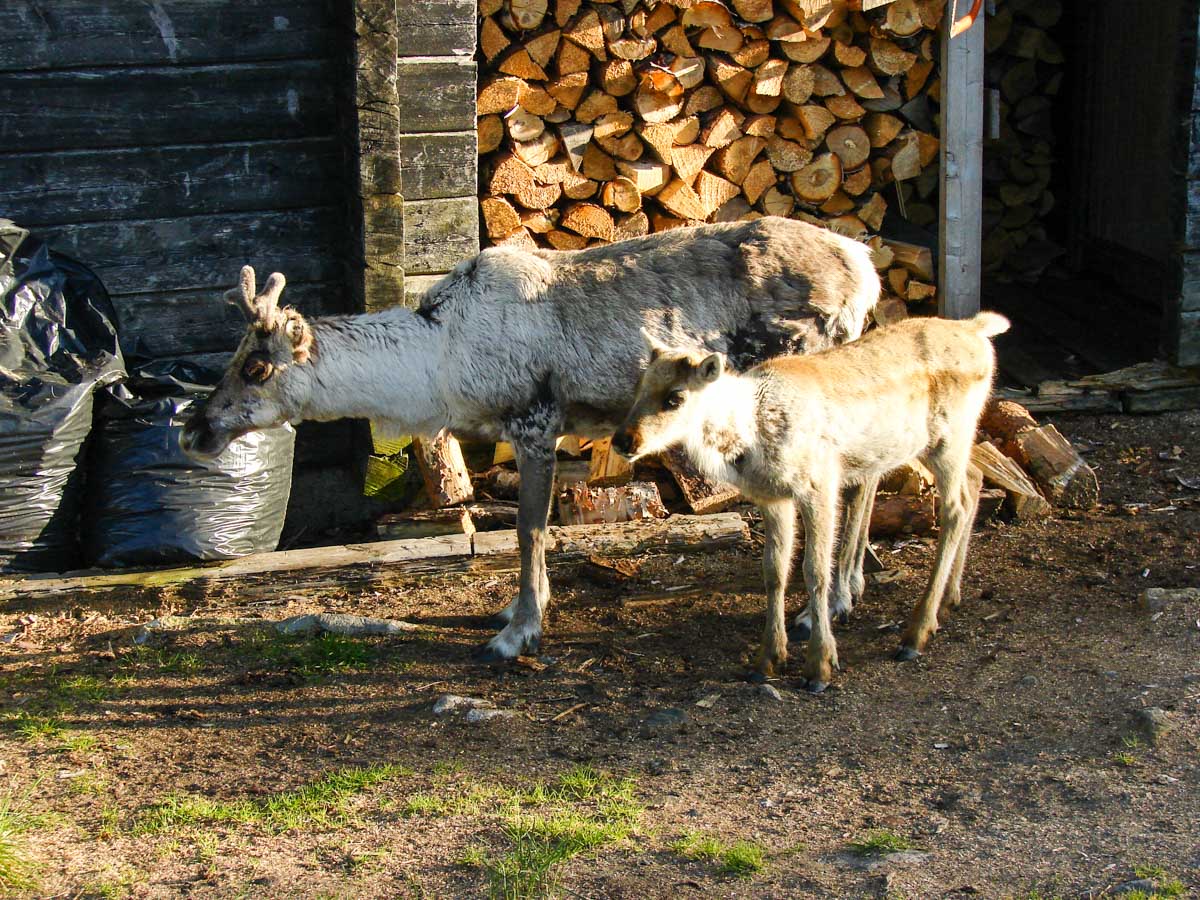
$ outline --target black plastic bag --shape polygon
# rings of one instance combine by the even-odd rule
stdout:
[[[84,541],[89,562],[102,566],[149,565],[230,558],[275,549],[283,526],[291,485],[295,432],[289,425],[249,434],[232,443],[215,461],[199,462],[186,455],[179,446],[179,434],[194,405],[208,396],[220,376],[184,361],[161,361],[140,367],[127,381],[103,392],[90,454]]]
[[[75,566],[78,558],[77,523],[82,473],[75,464],[92,427],[93,391],[124,376],[124,367],[117,339],[115,314],[103,284],[86,266],[49,249],[45,243],[9,221],[0,218],[0,423],[0,571],[61,571]]]

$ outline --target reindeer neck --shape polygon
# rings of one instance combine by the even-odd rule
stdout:
[[[307,399],[303,406],[305,419],[367,418],[395,433],[431,434],[445,426],[446,410],[437,393],[435,370],[440,347],[440,331],[410,309],[396,308],[377,313],[312,320],[315,349],[308,371]]]
[[[711,480],[735,482],[738,460],[753,446],[756,430],[754,426],[755,390],[752,381],[733,374],[726,374],[707,388],[700,399],[702,404],[702,414],[699,427],[693,430],[687,444],[687,451],[698,468]]]

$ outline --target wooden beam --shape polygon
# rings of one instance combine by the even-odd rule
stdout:
[[[397,53],[399,28],[395,0],[355,0],[354,13],[355,39],[354,47],[356,131],[358,155],[358,196],[352,205],[352,226],[359,232],[361,259],[361,281],[354,285],[361,309],[379,308],[404,296],[404,222],[399,135],[400,114]]]
[[[950,38],[951,15],[943,17],[941,48],[941,75],[940,210],[938,270],[938,303],[940,316],[951,318],[969,318],[979,310],[982,266],[982,201],[984,18],[978,21],[964,33]]]
[[[170,569],[40,575],[0,578],[0,601],[44,602],[58,607],[76,597],[91,597],[119,592],[139,601],[160,591],[195,599],[236,586],[239,598],[279,597],[281,582],[292,592],[366,585],[402,584],[422,575],[518,571],[520,561],[515,530],[488,532],[263,553],[217,563]],[[708,516],[679,515],[649,522],[553,527],[547,530],[548,563],[558,565],[580,562],[596,552],[608,557],[632,556],[650,552],[697,552],[741,544],[749,538],[749,528],[739,514],[728,513]]]

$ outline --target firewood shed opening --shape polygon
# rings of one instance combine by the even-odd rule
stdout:
[[[1014,320],[1014,329],[999,341],[1003,377],[1028,389],[1049,381],[1118,369],[1158,357],[1183,365],[1200,365],[1200,240],[1197,236],[1200,117],[1196,88],[1196,6],[1181,0],[1148,6],[1116,0],[997,0],[986,22],[983,212],[983,305],[1003,311]]]

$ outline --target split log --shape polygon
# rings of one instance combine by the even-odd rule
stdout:
[[[558,495],[559,523],[566,525],[586,525],[623,522],[665,518],[668,513],[662,502],[657,485],[652,482],[630,482],[624,485],[607,487],[595,486],[581,482],[570,486]]]
[[[697,514],[704,514],[718,512],[726,509],[740,498],[740,493],[730,485],[713,485],[696,469],[683,451],[677,448],[661,455],[660,460],[665,468],[669,471],[690,510]]]
[[[474,498],[470,475],[465,464],[460,446],[454,438],[446,433],[430,440],[418,439],[413,441],[414,456],[418,464],[430,505],[434,507],[443,507],[465,502]]]
[[[1028,476],[1015,462],[1005,455],[993,444],[985,441],[975,445],[971,458],[972,463],[982,474],[985,483],[1004,489],[1007,495],[1006,505],[1019,521],[1047,516],[1052,508]]]
[[[878,493],[876,497],[870,518],[869,532],[872,537],[892,537],[900,535],[927,534],[933,531],[936,525],[935,496],[931,493],[914,495]]]
[[[1058,506],[1076,509],[1090,509],[1099,503],[1098,482],[1094,471],[1053,424],[1042,426],[1018,403],[1006,400],[994,400],[986,407],[980,426],[994,439],[1001,450],[1031,474],[1048,499]]]

